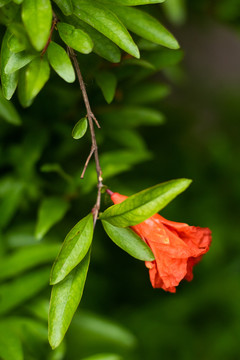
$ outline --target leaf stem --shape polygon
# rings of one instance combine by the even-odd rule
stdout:
[[[98,188],[96,202],[92,210],[93,215],[94,225],[95,226],[100,208],[101,200],[101,190],[103,186],[102,171],[100,166],[98,150],[94,126],[94,121],[99,129],[100,127],[98,122],[91,109],[85,85],[83,79],[82,75],[76,55],[73,49],[68,46],[68,51],[69,55],[72,60],[76,72],[83,98],[87,113],[87,117],[89,125],[91,136],[92,146],[88,157],[85,163],[83,171],[80,178],[83,178],[89,162],[94,153],[96,167],[97,177],[98,182],[97,187]]]

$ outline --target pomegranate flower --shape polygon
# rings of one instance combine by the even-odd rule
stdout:
[[[211,241],[211,229],[191,226],[184,223],[180,223],[167,220],[158,214],[156,214],[139,224],[130,228],[141,237],[151,249],[155,257],[155,261],[146,261],[145,264],[149,271],[150,279],[151,283],[154,288],[161,288],[166,291],[174,293],[181,280],[185,279],[189,281],[193,280],[193,266],[199,262],[204,254],[208,251]],[[108,191],[114,204],[123,202],[128,197],[114,192]]]

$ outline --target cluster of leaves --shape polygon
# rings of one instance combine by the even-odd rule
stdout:
[[[3,124],[1,152],[5,154],[1,159],[1,170],[7,173],[1,180],[0,228],[2,232],[1,251],[1,261],[0,312],[1,316],[0,355],[5,359],[65,358],[65,343],[50,354],[44,345],[48,339],[46,326],[49,291],[48,287],[50,266],[59,251],[59,244],[66,229],[53,231],[52,235],[48,235],[49,230],[65,216],[79,194],[86,204],[82,209],[84,218],[77,223],[67,236],[51,272],[51,282],[53,286],[50,311],[49,336],[52,347],[57,347],[63,338],[81,298],[89,263],[93,230],[92,214],[85,216],[91,205],[91,192],[97,182],[93,163],[89,165],[84,182],[80,178],[80,169],[70,165],[86,147],[85,143],[68,142],[72,123],[81,114],[83,119],[75,125],[72,134],[76,140],[86,134],[87,124],[84,111],[78,105],[79,91],[66,89],[57,78],[53,78],[52,83],[32,115],[23,115],[24,130],[15,132]],[[68,83],[75,81],[75,72],[65,46],[75,49],[86,81],[93,84],[88,88],[90,99],[94,99],[95,110],[103,129],[97,136],[102,150],[100,159],[105,182],[151,156],[142,138],[136,128],[142,125],[158,125],[163,123],[164,117],[161,112],[151,107],[151,103],[159,101],[169,93],[169,87],[164,83],[154,82],[148,79],[160,70],[178,63],[182,57],[182,51],[176,50],[179,46],[175,39],[149,12],[132,6],[159,3],[155,0],[100,0],[96,1],[74,0],[59,1],[39,0],[9,1],[0,1],[0,20],[7,28],[2,40],[1,55],[1,75],[0,114],[3,119],[14,125],[20,125],[22,121],[13,104],[9,101],[18,86],[18,98],[23,107],[29,107],[50,77],[50,64],[57,74]],[[189,185],[187,180],[177,180],[169,183],[159,185],[135,196],[126,202],[127,218],[121,214],[121,206],[114,206],[102,214],[104,228],[111,239],[127,252],[142,260],[153,259],[150,251],[132,232],[124,227],[145,219],[162,208]],[[70,108],[74,109],[69,120],[61,125],[57,120],[50,124],[49,118],[60,116]],[[127,336],[130,349],[134,341],[130,334],[120,329],[119,342]],[[119,359],[118,355],[109,354],[95,359]],[[33,211],[41,201],[36,225]],[[59,105],[51,111],[50,105],[54,96]],[[87,325],[92,319],[84,314]],[[140,212],[135,209],[135,200],[139,208],[143,207]],[[53,137],[56,142],[56,147],[51,144]],[[100,327],[103,334],[105,321]],[[104,98],[107,103],[114,103],[105,107]],[[116,141],[121,149],[116,150]],[[71,175],[64,171],[66,166]],[[125,241],[130,238],[132,243]],[[41,292],[41,297],[35,298]]]

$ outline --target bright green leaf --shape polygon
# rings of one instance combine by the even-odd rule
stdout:
[[[164,27],[163,27],[159,21],[147,13],[141,10],[134,8],[130,7],[126,7],[114,6],[114,11],[126,27],[133,32],[140,36],[158,44],[173,49],[178,49],[179,45],[177,41],[171,33]]]
[[[61,22],[58,24],[58,28],[59,34],[63,41],[70,47],[84,54],[87,54],[91,52],[93,48],[93,43],[90,37],[87,33],[80,29],[77,29],[73,26],[66,23]]]
[[[96,76],[96,81],[98,85],[102,91],[103,95],[109,105],[111,103],[114,97],[117,84],[117,79],[115,75],[111,72],[107,71],[99,71]]]
[[[91,244],[93,235],[93,217],[92,213],[91,213],[78,222],[68,234],[65,239],[62,247],[53,266],[50,277],[50,284],[53,285],[60,282],[62,280],[80,263],[87,253]]]
[[[11,278],[22,273],[23,272],[29,269],[39,266],[39,265],[48,263],[54,260],[59,250],[59,244],[41,244],[39,245],[35,245],[22,248],[9,255],[5,256],[1,261],[0,266],[0,281]]]
[[[41,51],[46,44],[50,33],[51,24],[52,20],[52,11],[51,4],[50,0],[24,0],[22,7],[22,19],[30,39],[33,45],[37,51]]]
[[[42,239],[44,235],[48,232],[50,228],[63,218],[69,208],[69,204],[64,200],[60,198],[56,197],[48,197],[50,198],[45,198],[41,204],[38,213],[38,218],[35,233],[35,235],[38,240]]]
[[[20,52],[26,49],[26,45],[21,41],[13,34],[12,34],[8,41],[8,44],[7,44],[11,52],[16,53]]]
[[[80,302],[82,296],[87,274],[90,260],[90,250],[83,260],[64,280],[57,284],[53,286],[50,303],[49,316],[49,340],[50,344],[53,349],[57,347],[61,343],[68,328],[71,322],[73,316]]]
[[[62,77],[66,82],[71,83],[75,81],[75,73],[71,62],[65,50],[59,45],[53,42],[51,42],[48,48],[47,53],[50,64],[60,77]]]
[[[83,29],[85,32],[89,34],[94,43],[93,52],[106,59],[111,62],[116,63],[120,62],[121,58],[121,53],[119,48],[110,40],[92,27],[75,16],[68,17],[68,21],[76,27],[79,28]]]
[[[85,134],[87,130],[88,126],[88,122],[86,117],[84,117],[77,122],[72,131],[72,136],[74,139],[78,139],[82,138]]]
[[[130,35],[126,29],[116,15],[110,10],[108,8],[101,5],[92,0],[73,0],[74,8],[74,14],[82,20],[90,25],[110,39],[126,52],[137,58],[140,58],[138,47],[133,41]]]
[[[49,268],[43,268],[43,269],[32,272],[22,276],[10,282],[1,285],[0,290],[0,314],[3,314],[15,308],[24,302],[30,299],[47,286],[49,279]]]
[[[23,51],[24,52],[13,53],[10,57],[6,65],[4,70],[6,74],[10,74],[22,68],[32,61],[36,55],[30,54]]]
[[[105,211],[100,217],[100,218],[109,222],[113,225],[117,226],[122,227],[132,226],[140,223],[152,216],[156,213],[162,209],[178,195],[184,191],[191,184],[191,180],[187,179],[177,179],[162,183],[154,186],[129,197],[123,202],[119,204],[114,205],[107,209]]]
[[[10,100],[12,96],[16,89],[18,80],[18,73],[16,72],[12,74],[6,74],[4,71],[5,67],[13,53],[10,50],[8,46],[8,42],[11,36],[11,34],[9,30],[7,30],[4,36],[2,41],[1,54],[1,79],[2,89],[4,97],[8,100]]]
[[[32,61],[28,66],[21,70],[20,74],[19,83],[18,93],[21,104],[25,107],[29,106],[48,80],[50,75],[50,68],[47,59],[44,57],[38,57]]]
[[[54,0],[54,1],[58,6],[61,10],[64,15],[68,16],[72,14],[73,10],[72,0]]]
[[[123,228],[117,227],[113,225],[106,221],[102,221],[103,226],[106,232],[112,241],[123,250],[135,258],[140,260],[147,261],[152,261],[155,259],[153,254],[151,250],[145,242],[136,234],[132,230],[128,228]]]
[[[10,123],[14,125],[20,125],[21,123],[21,119],[16,110],[13,104],[3,96],[1,89],[0,90],[0,118],[1,118]]]

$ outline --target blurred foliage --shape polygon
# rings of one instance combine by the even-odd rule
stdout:
[[[159,182],[173,178],[188,177],[194,180],[190,189],[166,208],[161,214],[169,219],[212,228],[213,242],[210,252],[196,268],[194,282],[181,284],[175,295],[152,289],[144,265],[120,250],[107,238],[99,224],[96,229],[91,264],[81,306],[73,320],[64,343],[54,351],[50,350],[47,340],[47,318],[50,290],[48,286],[50,267],[68,230],[89,212],[95,200],[95,177],[94,164],[90,164],[84,180],[80,179],[82,167],[89,150],[89,134],[78,142],[70,136],[74,125],[85,113],[77,85],[66,84],[54,74],[29,109],[23,110],[14,96],[13,102],[22,120],[22,126],[12,126],[20,121],[12,108],[9,122],[0,122],[0,200],[0,257],[0,349],[3,359],[25,360],[52,359],[107,359],[111,360],[126,359],[200,359],[239,359],[240,308],[239,265],[239,207],[240,193],[238,160],[240,153],[238,136],[239,86],[226,83],[220,87],[207,87],[203,80],[208,76],[211,80],[211,73],[202,75],[193,71],[190,78],[186,63],[175,65],[182,59],[182,52],[160,49],[141,39],[138,43],[142,53],[141,61],[125,58],[119,66],[114,66],[92,54],[78,57],[93,107],[102,127],[97,134],[105,182],[111,189],[128,195]],[[188,19],[197,18],[204,22],[219,21],[226,27],[234,25],[233,35],[238,26],[239,14],[236,10],[238,0],[204,1],[199,2],[166,0],[173,3],[164,12],[173,26],[179,25],[179,40],[184,42],[181,25],[188,29]],[[59,222],[46,233],[40,243],[35,237],[39,210],[45,199],[62,198],[63,209],[58,218]],[[109,70],[119,79],[113,103],[109,108],[93,77],[100,69]],[[110,204],[107,195],[103,203],[103,209]],[[212,61],[204,51],[201,56]],[[157,4],[154,9],[163,17]],[[166,99],[170,87],[173,94]],[[190,48],[185,50],[187,59]],[[141,103],[137,101],[142,94]]]

